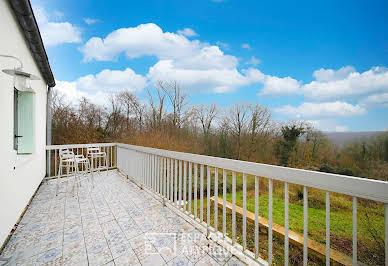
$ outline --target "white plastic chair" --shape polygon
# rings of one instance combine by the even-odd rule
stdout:
[[[60,149],[59,152],[59,171],[56,184],[56,195],[58,195],[59,184],[64,182],[68,182],[71,175],[75,175],[73,176],[76,177],[76,166],[74,153],[68,149]],[[62,176],[67,176],[65,181],[60,182],[60,178],[64,177]],[[65,175],[63,171],[65,167],[66,169],[66,175]]]
[[[81,183],[82,181],[90,178],[91,179],[92,187],[94,187],[94,179],[90,162],[88,158],[85,158],[83,154],[79,154],[75,155],[75,163],[77,176],[75,181],[76,183],[81,185]],[[80,177],[83,176],[87,176],[83,178]]]
[[[87,156],[90,160],[91,164],[91,170],[94,171],[98,171],[100,174],[100,170],[108,170],[108,165],[106,152],[102,151],[101,151],[100,147],[94,147],[92,146],[87,148]]]

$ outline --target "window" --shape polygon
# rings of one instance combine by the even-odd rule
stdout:
[[[14,103],[13,108],[14,106],[14,113],[13,111],[14,117],[14,150],[17,150],[18,148],[18,118],[18,90],[14,89]]]
[[[34,102],[35,94],[31,92],[19,91],[15,89],[14,92],[14,148],[18,154],[29,154],[34,152],[34,144],[35,146],[34,137],[34,125],[35,121],[34,112]]]

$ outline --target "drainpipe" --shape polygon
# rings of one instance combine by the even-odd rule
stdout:
[[[47,96],[46,113],[46,145],[51,145],[52,143],[52,87],[48,86]],[[51,156],[50,151],[46,151],[46,177],[50,176],[50,169],[49,165],[50,165]]]

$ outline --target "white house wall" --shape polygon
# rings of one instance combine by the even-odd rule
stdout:
[[[13,81],[12,77],[0,71],[0,247],[5,240],[35,191],[41,182],[45,175],[46,108],[46,96],[47,86],[40,73],[22,33],[8,1],[0,0],[0,31],[1,35],[0,48],[0,54],[12,55],[17,57],[23,61],[25,71],[39,76],[41,80],[31,82],[31,86],[36,91],[35,100],[35,153],[27,155],[17,155],[13,147],[13,96]],[[18,65],[17,60],[0,57],[0,69],[13,68]]]

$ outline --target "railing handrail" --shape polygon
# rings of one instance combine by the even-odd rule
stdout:
[[[386,203],[388,203],[388,182],[378,180],[327,173],[272,165],[231,159],[179,152],[126,144],[116,143],[115,145],[120,148],[129,149],[141,152],[160,156],[219,168],[247,174],[247,175],[258,176],[319,189],[323,190],[376,201]],[[87,145],[94,145],[92,144],[84,144]]]
[[[48,145],[46,146],[46,150],[52,150],[64,148],[86,148],[92,146],[106,147],[111,146],[115,146],[118,144],[116,143],[91,143],[89,144],[73,144],[55,145]]]

